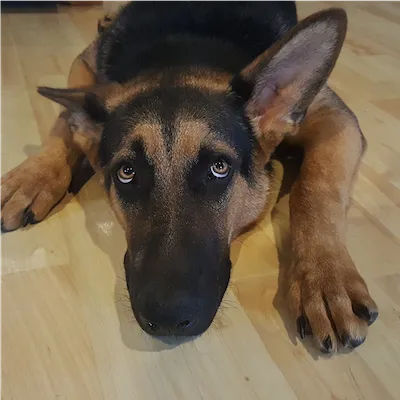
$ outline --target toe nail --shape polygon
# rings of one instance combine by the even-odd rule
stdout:
[[[322,343],[321,352],[328,354],[332,352],[332,341],[330,336],[328,336]]]
[[[304,339],[306,335],[305,332],[305,318],[304,316],[300,316],[299,318],[298,316],[297,323],[298,332],[299,334],[301,339]]]
[[[312,331],[310,326],[308,318],[302,315],[303,316],[298,317],[297,321],[297,325],[299,336],[300,334],[301,339],[303,339],[308,335],[312,335]]]
[[[364,342],[366,338],[364,337],[356,337],[351,339],[350,344],[351,348],[355,348],[359,346],[364,343]]]
[[[369,326],[370,325],[374,323],[378,317],[379,314],[378,311],[371,311],[370,309],[369,315],[370,317],[368,321],[367,321]]]
[[[32,210],[31,211],[30,209],[25,211],[22,224],[22,227],[26,227],[26,226],[34,221],[34,216]]]
[[[353,307],[353,311],[358,317],[367,321],[368,325],[371,325],[377,319],[378,315],[378,311],[374,310],[371,310],[367,307],[363,305],[357,305]]]
[[[365,341],[365,337],[351,337],[350,335],[346,334],[345,333],[342,337],[342,342],[345,348],[353,349],[361,345]]]

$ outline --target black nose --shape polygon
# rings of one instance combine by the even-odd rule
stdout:
[[[147,299],[140,309],[138,319],[140,324],[145,331],[150,334],[156,336],[188,336],[196,334],[196,327],[198,323],[200,308],[200,302],[195,298],[189,296],[179,295],[166,300]]]

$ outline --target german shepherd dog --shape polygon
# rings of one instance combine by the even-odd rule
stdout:
[[[355,348],[365,341],[368,327],[378,317],[378,311],[346,248],[346,215],[351,187],[365,147],[365,141],[355,116],[326,83],[341,50],[347,27],[346,13],[340,9],[329,9],[315,14],[298,23],[295,3],[288,2],[135,2],[125,5],[115,16],[99,21],[99,34],[92,44],[76,58],[71,67],[67,89],[40,87],[38,92],[64,107],[39,155],[32,156],[2,178],[2,231],[10,231],[42,220],[67,191],[77,167],[86,156],[95,171],[101,172],[113,210],[126,232],[127,248],[124,260],[127,284],[134,315],[144,331],[153,336],[198,336],[209,327],[219,307],[231,276],[230,245],[240,232],[259,217],[267,200],[271,179],[269,164],[278,146],[283,143],[301,148],[304,155],[299,173],[290,193],[290,209],[293,261],[285,273],[285,300],[301,337],[311,333],[322,352],[333,353],[340,347]]]

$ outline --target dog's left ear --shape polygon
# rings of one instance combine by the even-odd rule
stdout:
[[[290,31],[277,43],[246,67],[232,83],[232,87],[235,91],[235,81],[241,90],[247,93],[247,112],[258,135],[264,136],[272,132],[272,141],[281,141],[285,134],[295,134],[301,121],[314,98],[327,80],[336,62],[344,40],[347,26],[347,18],[345,12],[340,9],[330,9],[312,15],[301,22]]]
[[[103,128],[103,124],[107,120],[108,114],[105,104],[105,100],[110,93],[116,89],[117,84],[105,84],[85,88],[73,89],[60,89],[45,87],[38,87],[38,93],[64,106],[68,111],[68,123],[73,135],[73,139],[85,154],[88,158],[93,168],[98,169],[98,149]]]

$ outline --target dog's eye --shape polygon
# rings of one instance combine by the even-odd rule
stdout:
[[[126,184],[132,182],[133,179],[135,175],[135,172],[131,164],[124,164],[117,172],[117,177],[120,182]]]
[[[210,168],[211,176],[219,179],[224,178],[228,176],[230,171],[230,165],[225,160],[221,158],[212,164]]]

